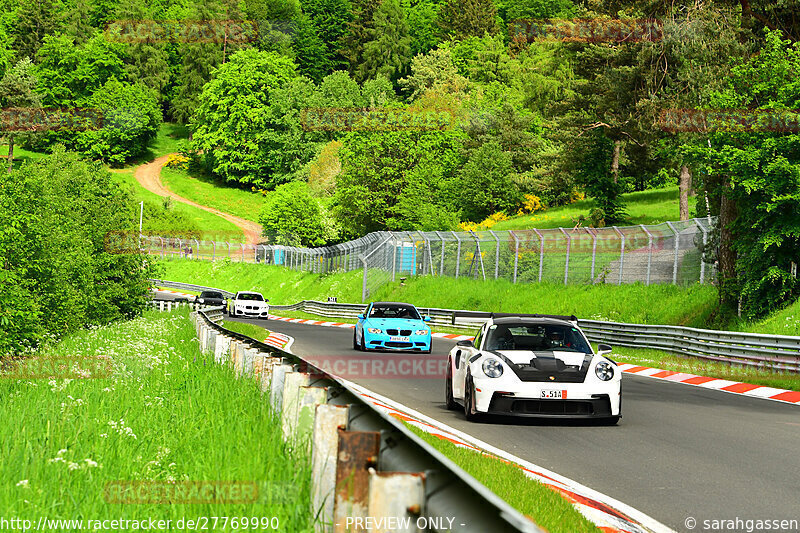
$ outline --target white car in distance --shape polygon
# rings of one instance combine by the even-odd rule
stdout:
[[[269,308],[268,301],[259,292],[239,291],[234,296],[229,302],[228,312],[231,317],[246,317],[267,318],[269,315]]]

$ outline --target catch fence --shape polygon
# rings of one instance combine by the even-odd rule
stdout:
[[[387,282],[410,276],[441,276],[484,280],[505,279],[514,283],[613,284],[635,283],[684,285],[713,282],[716,277],[716,265],[708,261],[716,255],[710,248],[714,218],[696,218],[685,221],[666,222],[661,224],[596,228],[584,227],[493,231],[373,232],[359,239],[327,247],[306,248],[269,244],[258,245],[156,237],[143,237],[142,242],[147,252],[164,258],[175,257],[209,260],[228,258],[235,261],[280,265],[294,270],[323,273],[363,270],[362,297],[365,301]]]

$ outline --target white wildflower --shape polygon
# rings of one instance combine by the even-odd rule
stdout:
[[[29,480],[25,479],[20,481],[15,485],[18,487],[28,488],[29,486]]]

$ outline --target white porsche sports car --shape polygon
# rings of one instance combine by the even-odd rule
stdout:
[[[597,418],[614,425],[621,416],[621,374],[615,362],[605,356],[612,351],[610,346],[601,344],[596,355],[574,317],[538,315],[514,315],[493,313],[473,341],[461,341],[449,352],[446,382],[446,405],[448,409],[463,407],[467,420],[473,420],[483,414],[560,418]]]
[[[237,316],[267,318],[269,315],[269,300],[265,300],[263,296],[259,292],[240,291],[230,300],[228,312],[231,317],[239,317]]]

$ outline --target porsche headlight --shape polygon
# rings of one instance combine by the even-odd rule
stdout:
[[[199,298],[198,301],[199,303],[203,303],[206,301],[202,298]]]
[[[595,372],[598,378],[603,381],[607,381],[611,380],[614,376],[614,369],[612,365],[604,361],[602,361],[597,364],[595,368]]]
[[[382,330],[377,328],[367,328],[367,331],[371,334],[382,334]]]
[[[415,335],[420,336],[424,336],[428,334],[429,332],[428,330],[422,329],[424,330],[419,330],[415,331]]]
[[[500,361],[493,358],[489,358],[484,361],[482,365],[482,369],[485,375],[491,378],[497,378],[503,375],[503,367]]]

